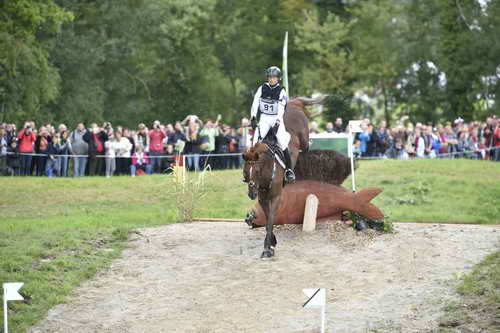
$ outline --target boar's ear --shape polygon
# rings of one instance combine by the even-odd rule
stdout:
[[[249,159],[248,154],[250,153],[249,152],[243,153],[242,157],[244,159],[242,160],[248,161]]]

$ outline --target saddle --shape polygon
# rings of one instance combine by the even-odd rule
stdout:
[[[278,141],[276,135],[276,131],[274,127],[268,131],[268,132],[266,136],[261,142],[266,144],[268,147],[271,153],[277,160],[280,165],[284,168],[285,168],[285,162],[284,164],[285,159],[283,150],[281,148],[278,143]]]

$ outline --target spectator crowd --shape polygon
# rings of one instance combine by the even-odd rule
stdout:
[[[216,120],[208,119],[204,122],[196,115],[190,115],[174,124],[163,124],[156,120],[149,129],[145,124],[139,124],[135,130],[113,125],[107,122],[100,126],[94,123],[87,127],[81,122],[72,130],[62,123],[56,128],[50,124],[36,127],[34,122],[28,121],[18,130],[15,124],[0,124],[0,175],[64,177],[71,175],[75,177],[89,176],[137,175],[169,172],[172,166],[182,164],[185,156],[187,169],[197,171],[209,165],[211,169],[224,169],[241,168],[241,154],[249,145],[251,137],[250,121],[244,118],[239,128],[234,128],[222,123],[219,115]],[[417,157],[428,157],[467,158],[500,161],[500,120],[495,117],[488,117],[484,123],[476,121],[468,123],[459,118],[451,122],[436,125],[419,123],[413,124],[404,120],[395,121],[395,126],[389,128],[384,120],[376,126],[368,118],[362,121],[362,132],[356,134],[354,141],[356,154],[362,158],[386,158],[405,159]],[[322,131],[314,120],[310,124],[310,133],[345,133],[345,127],[340,117],[334,123],[328,122]]]

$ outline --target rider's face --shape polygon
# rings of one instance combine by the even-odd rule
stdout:
[[[268,83],[271,85],[273,85],[277,84],[279,79],[277,78],[279,77],[271,76],[266,78],[268,79]]]

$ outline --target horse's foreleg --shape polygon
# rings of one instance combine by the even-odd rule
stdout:
[[[266,226],[266,237],[264,243],[264,251],[262,254],[261,258],[271,258],[274,254],[274,249],[277,243],[276,237],[273,232],[273,227],[275,214],[279,206],[280,198],[278,197],[273,199],[269,202],[264,205],[261,205],[263,209],[266,214],[267,219]]]

